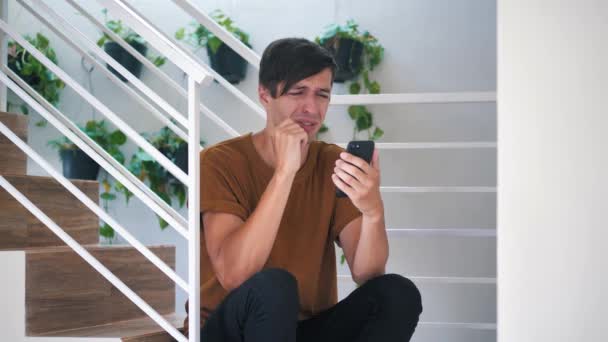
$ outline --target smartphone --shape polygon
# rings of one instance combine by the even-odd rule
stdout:
[[[370,140],[364,140],[360,141],[352,141],[348,143],[347,147],[346,152],[358,157],[364,160],[368,163],[371,163],[372,156],[374,151],[375,145],[374,141]],[[336,197],[345,197],[347,196],[344,192],[337,188],[336,189]]]

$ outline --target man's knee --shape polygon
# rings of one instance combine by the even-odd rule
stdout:
[[[401,313],[412,313],[418,315],[422,312],[422,302],[420,292],[414,283],[409,279],[397,274],[386,274],[369,280],[367,285],[377,290],[373,292],[378,294],[377,298],[380,302],[381,306],[391,311],[397,311]]]
[[[286,270],[278,268],[266,268],[254,274],[248,281],[254,292],[270,305],[291,308],[295,307],[297,311],[299,304],[298,285],[295,277],[291,273]]]

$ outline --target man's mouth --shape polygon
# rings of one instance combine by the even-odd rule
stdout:
[[[309,120],[293,120],[308,133],[309,133],[315,129],[317,125],[317,122]]]
[[[308,133],[309,133],[315,129],[316,125],[316,123],[309,122],[305,122],[297,121],[298,124]]]

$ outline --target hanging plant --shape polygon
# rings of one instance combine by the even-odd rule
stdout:
[[[185,28],[180,28],[175,34],[176,39],[182,40],[196,49],[195,53],[201,48],[206,48],[212,68],[228,81],[233,84],[237,84],[245,78],[247,65],[247,61],[244,59],[210,31],[198,23],[195,22],[190,24],[193,30],[187,32]],[[247,46],[251,48],[249,40],[249,35],[241,29],[234,25],[234,21],[218,9],[209,14],[215,21]]]
[[[141,180],[149,183],[150,189],[169,205],[173,204],[172,198],[176,198],[181,209],[185,204],[187,194],[185,185],[178,180],[155,160],[146,152],[140,148],[132,157],[128,167],[131,172]],[[188,147],[187,143],[167,127],[163,127],[161,130],[153,134],[143,134],[150,143],[185,172],[187,172],[188,166],[187,159]],[[158,216],[159,225],[161,229],[165,229],[168,223]],[[128,190],[124,189],[125,196],[129,194]],[[201,145],[206,144],[202,140]]]
[[[367,31],[359,32],[357,23],[351,19],[344,25],[333,24],[326,27],[322,35],[315,38],[316,42],[329,50],[334,57],[338,66],[335,77],[335,82],[342,82],[349,81],[348,89],[350,94],[360,94],[364,91],[370,94],[377,94],[381,92],[381,85],[376,81],[370,79],[370,73],[382,61],[384,54],[384,49],[379,43],[377,39]],[[348,115],[355,123],[353,131],[353,141],[359,132],[366,131],[370,140],[377,140],[384,135],[384,131],[374,123],[373,113],[365,106],[361,105],[348,106]]]
[[[45,66],[22,47],[21,45],[14,41],[9,41],[8,46],[8,55],[7,62],[9,69],[15,73],[53,106],[57,106],[60,98],[60,92],[65,86],[64,82],[60,79]],[[36,33],[35,38],[28,35],[24,36],[25,39],[55,64],[58,64],[57,55],[50,45],[49,39],[41,33]],[[8,102],[8,111],[14,111],[16,109],[23,114],[27,115],[29,111],[26,103],[16,104]],[[35,124],[40,127],[46,125],[46,120],[41,120]]]
[[[63,175],[67,178],[71,178],[96,180],[100,169],[98,164],[66,137],[48,141],[48,145],[59,151],[63,166]],[[84,126],[80,126],[81,130],[114,158],[117,162],[124,164],[125,158],[120,148],[127,140],[125,134],[118,129],[111,131],[104,120],[99,121],[93,120],[89,120]],[[104,172],[103,178],[101,182],[104,190],[100,195],[103,207],[107,213],[109,202],[116,200],[116,194],[113,193],[108,173]],[[100,235],[111,241],[115,237],[114,229],[103,221],[99,231]],[[121,183],[115,182],[116,190],[121,192],[124,187]]]
[[[148,47],[147,43],[141,36],[131,29],[123,25],[122,20],[108,20],[107,9],[102,10],[104,15],[106,27],[118,35],[137,51],[152,61],[155,66],[160,67],[166,63],[166,57],[157,56],[147,53]],[[105,52],[107,53],[136,77],[141,76],[142,63],[138,60],[120,45],[112,40],[111,37],[104,32],[101,38],[97,41],[97,45],[104,48]],[[124,82],[128,81],[111,66],[107,65],[108,69],[117,76]]]

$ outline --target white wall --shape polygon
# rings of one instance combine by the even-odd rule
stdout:
[[[386,50],[385,59],[373,74],[387,93],[416,92],[494,91],[496,86],[495,2],[484,0],[462,0],[457,2],[445,0],[386,0],[381,2],[336,0],[332,1],[217,1],[194,1],[207,12],[221,7],[244,29],[251,34],[253,49],[260,54],[268,43],[280,37],[297,36],[313,39],[328,24],[353,18],[379,38]],[[431,141],[494,141],[496,137],[495,104],[439,104],[370,106],[378,123],[386,132],[383,142]],[[415,186],[420,185],[495,185],[495,152],[446,150],[421,154],[416,151],[386,151],[382,158],[383,185]],[[386,194],[387,224],[394,228],[495,228],[495,194]],[[495,276],[494,239],[469,240],[422,238],[424,247],[414,260],[393,260],[393,272],[415,271],[416,275]],[[185,242],[170,229],[160,232],[153,214],[136,200],[126,207],[118,200],[111,208],[111,213],[145,243],[169,243],[178,245],[178,273],[185,276],[186,264]],[[261,129],[265,123],[227,92],[215,84],[203,91],[202,100],[241,133]],[[15,1],[10,1],[10,21],[24,33],[40,30],[49,36],[60,60],[60,65],[85,86],[86,80],[76,53],[25,12]],[[121,114],[139,130],[157,129],[159,125],[137,105],[124,99],[99,71],[93,71],[94,93],[107,105]],[[133,3],[158,26],[172,36],[176,29],[190,22],[189,17],[167,1],[138,0]],[[342,142],[351,139],[352,124],[346,113],[346,106],[333,106],[328,114],[327,122],[331,130],[324,140]],[[90,110],[71,90],[65,89],[59,108],[81,123],[91,117]],[[52,128],[41,129],[30,127],[30,144],[60,168],[57,154],[45,146],[47,140],[59,134]],[[100,34],[63,1],[48,2],[94,41]],[[181,109],[186,104],[168,90],[150,73],[143,72],[142,80],[156,89],[161,89],[169,102]],[[202,119],[202,136],[212,144],[228,137],[207,119]],[[257,71],[249,66],[246,80],[237,86],[256,102]],[[493,310],[474,316],[485,322],[495,322]],[[181,73],[173,66],[169,65],[163,68],[175,79],[181,81]],[[483,297],[475,305],[493,308],[493,300]],[[184,295],[180,293],[177,300],[177,310],[183,310]],[[473,253],[457,253],[472,244],[477,247]],[[100,13],[96,2],[86,1],[96,15]],[[40,174],[41,170],[30,162],[29,173]],[[336,85],[335,93],[345,93],[343,85]],[[449,316],[456,322],[471,316]],[[473,263],[464,274],[460,272],[469,262]],[[454,252],[450,254],[440,253],[444,249]]]
[[[608,4],[604,1],[522,1],[510,0],[499,2],[498,94],[499,108],[498,244],[499,342],[554,341],[608,341],[606,319],[608,315],[608,252],[605,246],[608,239],[607,221],[608,169],[608,99],[606,91],[608,87]]]

